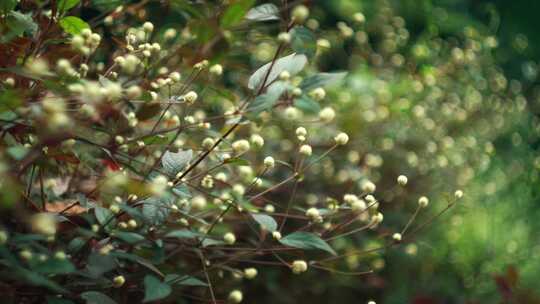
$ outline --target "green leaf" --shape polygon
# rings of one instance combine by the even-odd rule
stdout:
[[[124,4],[126,2],[123,0],[91,0],[92,6],[93,6],[100,10],[105,11],[109,11],[113,10],[120,5]]]
[[[83,29],[89,28],[89,26],[86,22],[79,18],[74,16],[68,16],[60,19],[59,24],[65,32],[74,35],[80,34]]]
[[[126,242],[130,244],[133,244],[138,243],[145,240],[145,237],[139,234],[133,232],[115,231],[113,235],[113,236]]]
[[[8,155],[14,159],[16,160],[20,160],[24,158],[27,154],[29,151],[29,149],[21,145],[19,146],[13,146],[6,149]]]
[[[82,299],[86,300],[86,304],[116,304],[116,302],[108,296],[100,292],[94,291],[87,291],[89,292],[85,292],[80,295]]]
[[[104,255],[97,253],[92,253],[88,258],[88,263],[86,269],[89,276],[93,278],[97,278],[103,275],[103,274],[116,268],[116,263],[112,255]]]
[[[13,90],[6,90],[0,93],[0,113],[4,113],[3,112],[15,110],[21,103],[21,98],[17,92]]]
[[[261,226],[261,229],[271,232],[273,232],[277,230],[277,224],[275,220],[270,216],[265,214],[252,214],[252,216],[257,223]]]
[[[291,31],[291,48],[296,52],[300,54],[304,54],[310,57],[315,55],[317,47],[316,44],[316,38],[312,31],[302,26],[295,26]]]
[[[249,161],[241,158],[229,158],[225,160],[224,163],[227,164],[238,166],[248,166],[250,165]]]
[[[239,0],[228,7],[225,11],[221,19],[221,27],[229,27],[234,25],[241,21],[248,10],[254,3],[254,0]]]
[[[280,240],[281,244],[291,247],[304,249],[308,250],[317,249],[323,250],[332,254],[336,256],[336,252],[323,240],[318,236],[312,233],[304,232],[297,232],[290,234]]]
[[[51,258],[46,261],[37,265],[33,270],[44,274],[66,274],[74,272],[76,269],[74,265],[70,261],[66,260],[60,260],[53,258]]]
[[[109,209],[101,207],[102,206],[97,206],[94,208],[94,212],[97,220],[100,225],[104,225],[109,222],[109,225],[115,222],[115,221],[110,219],[114,217],[114,215]]]
[[[267,3],[258,6],[249,10],[247,14],[246,15],[246,19],[256,21],[280,20],[279,13],[279,8],[275,5],[271,3]]]
[[[338,82],[344,79],[348,72],[333,72],[331,73],[319,73],[312,76],[306,78],[301,82],[300,87],[304,92],[310,91],[318,87],[324,87]]]
[[[57,3],[57,7],[60,14],[62,14],[70,9],[74,7],[79,3],[80,3],[80,0],[59,0]]]
[[[289,85],[290,84],[280,81],[278,81],[271,84],[267,89],[266,93],[258,96],[249,104],[248,108],[249,116],[255,116],[264,111],[272,108],[281,95],[285,92]]]
[[[9,12],[13,10],[16,6],[18,1],[16,0],[3,0],[1,1],[0,2],[0,11],[7,15]]]
[[[34,35],[38,28],[37,24],[34,21],[31,14],[24,14],[17,11],[13,11],[9,13],[7,18],[6,23],[11,32],[6,33],[7,39],[4,37],[2,37],[2,40],[9,41],[11,37],[21,36],[25,33],[30,35]]]
[[[308,96],[304,94],[303,95],[296,99],[295,98],[294,105],[295,107],[301,110],[305,113],[312,114],[317,114],[321,109],[320,104]]]
[[[143,302],[149,302],[159,300],[167,297],[172,291],[171,286],[167,284],[162,282],[156,277],[151,275],[148,275],[144,277],[145,295]]]
[[[168,217],[171,211],[171,207],[174,203],[174,197],[171,195],[164,195],[160,197],[151,197],[143,201],[142,213],[144,217],[145,222],[150,225],[158,225],[164,222]]]
[[[205,287],[209,285],[195,277],[186,275],[171,274],[167,274],[169,275],[166,275],[164,281],[169,284],[177,285],[192,286],[198,286]]]
[[[170,238],[195,238],[202,237],[205,235],[204,234],[197,232],[191,231],[187,229],[181,229],[179,230],[175,230],[170,232],[165,235],[165,237]]]
[[[248,87],[253,90],[258,90],[263,84],[265,78],[269,70],[271,71],[268,75],[266,83],[263,85],[267,85],[273,81],[284,71],[288,71],[290,74],[292,76],[300,72],[304,67],[307,63],[307,59],[306,55],[293,53],[287,56],[277,59],[273,65],[271,61],[260,68],[254,73],[249,77]],[[272,69],[270,70],[271,65]]]
[[[181,150],[176,153],[168,151],[165,152],[162,158],[162,165],[166,173],[171,176],[176,176],[189,162],[193,157],[193,150],[187,150],[183,151]]]

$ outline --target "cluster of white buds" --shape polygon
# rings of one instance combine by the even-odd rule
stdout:
[[[303,127],[298,127],[295,132],[296,135],[298,140],[301,142],[305,141],[306,139],[307,134],[307,130]]]
[[[257,269],[252,267],[250,268],[248,268],[244,269],[244,277],[248,279],[252,279],[256,277],[258,273]]]
[[[77,51],[86,56],[90,55],[96,50],[99,45],[101,41],[101,37],[98,33],[94,33],[89,29],[83,29],[80,35],[76,35],[72,37],[71,42],[72,47]]]
[[[305,21],[309,16],[309,9],[304,5],[299,5],[295,7],[294,7],[291,13],[291,17],[293,21],[300,24],[305,22]]]
[[[285,43],[289,43],[291,40],[291,34],[287,32],[282,32],[278,34],[277,38],[279,42]]]
[[[154,178],[151,182],[149,186],[149,191],[153,194],[157,196],[159,196],[163,195],[166,190],[168,186],[169,181],[167,177],[163,175],[158,175],[158,176]]]
[[[160,53],[161,49],[161,45],[158,43],[151,43],[153,44],[148,43],[144,43],[139,45],[138,46],[138,50],[141,51],[143,56],[147,58],[149,58],[153,56],[153,55],[157,55]]]
[[[348,38],[354,35],[354,30],[344,22],[338,22],[337,25],[337,27],[340,32],[340,33],[344,38]]]
[[[323,220],[322,216],[320,214],[319,210],[316,208],[312,207],[307,210],[305,214],[311,221],[317,223],[321,223]]]
[[[62,58],[57,61],[56,66],[56,71],[61,75],[69,76],[78,78],[81,76],[72,66],[70,61],[64,58]]]
[[[57,223],[56,222],[55,216],[49,213],[37,213],[30,218],[30,224],[33,231],[40,234],[48,236],[54,236],[56,233],[56,227]]]
[[[210,74],[214,75],[215,76],[219,76],[223,74],[223,69],[222,65],[218,64],[213,64],[209,69]]]
[[[252,136],[251,134],[250,140],[251,144],[256,148],[260,148],[264,146],[264,141],[263,137],[258,134],[253,134]]]
[[[140,68],[142,64],[141,60],[135,55],[133,54],[129,54],[124,57],[123,56],[119,56],[114,59],[115,63],[119,65],[124,73],[130,75],[131,75],[137,72]]]

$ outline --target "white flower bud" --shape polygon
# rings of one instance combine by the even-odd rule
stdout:
[[[294,274],[299,274],[304,272],[307,271],[308,267],[307,263],[303,260],[295,260],[294,262],[293,260],[292,266],[291,268]]]
[[[234,291],[231,291],[228,297],[228,301],[231,303],[241,303],[243,299],[243,295],[241,291],[237,290],[232,290]]]
[[[323,88],[319,87],[314,89],[308,94],[317,101],[319,101],[325,98],[326,94],[326,92]]]
[[[362,185],[362,191],[366,193],[371,193],[375,192],[376,188],[376,185],[370,181],[365,181]]]
[[[324,107],[319,113],[319,117],[323,122],[328,123],[332,121],[335,117],[336,115],[334,109],[333,109],[330,107]]]
[[[264,166],[270,169],[271,167],[272,169],[275,165],[275,161],[273,157],[269,156],[267,156],[264,160]]]
[[[282,237],[281,233],[279,231],[275,231],[272,233],[272,237],[277,240],[279,241]]]
[[[339,145],[343,145],[347,144],[349,140],[349,136],[346,133],[342,132],[338,134],[334,137],[335,142]]]
[[[399,233],[394,233],[392,236],[392,237],[395,241],[400,242],[402,239],[402,235]]]
[[[219,64],[214,64],[216,65],[212,65],[209,69],[209,72],[214,75],[217,76],[218,76],[222,75],[223,71],[223,67]]]
[[[251,144],[252,144],[257,148],[259,148],[263,146],[264,145],[264,141],[263,137],[257,134],[253,134],[250,138]]]
[[[300,148],[299,152],[302,154],[306,156],[310,156],[312,153],[312,148],[311,146],[306,144],[307,145],[302,145]]]
[[[229,245],[231,245],[235,243],[236,242],[236,238],[234,234],[230,232],[227,232],[223,237],[225,243]]]
[[[196,92],[192,91],[191,91],[184,95],[184,97],[185,101],[189,104],[192,104],[197,100],[198,96]]]
[[[145,22],[143,25],[143,30],[147,33],[149,33],[153,31],[154,29],[154,25],[150,22]]]
[[[464,194],[462,190],[456,190],[454,194],[454,195],[456,199],[460,199],[462,198]]]
[[[248,279],[252,279],[256,277],[258,273],[257,269],[252,267],[250,268],[248,268],[244,269],[244,277]]]
[[[429,199],[427,197],[423,196],[419,198],[418,202],[419,206],[423,208],[426,207],[429,203]]]
[[[309,14],[309,9],[304,5],[298,5],[293,9],[291,14],[292,18],[293,21],[297,23],[302,23],[308,18]]]
[[[113,278],[113,286],[116,288],[118,288],[124,285],[125,281],[125,277],[120,275]]]
[[[403,175],[399,175],[397,179],[397,183],[401,186],[405,186],[407,184],[408,180],[407,176]]]
[[[237,154],[241,154],[247,152],[250,148],[250,144],[247,140],[241,139],[243,140],[238,140],[234,142],[233,141],[232,147],[233,151]]]
[[[280,33],[279,33],[277,38],[279,42],[285,43],[289,43],[291,40],[291,35],[287,32],[282,32]]]

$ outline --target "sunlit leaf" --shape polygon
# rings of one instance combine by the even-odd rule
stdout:
[[[309,250],[317,249],[325,251],[335,255],[336,253],[327,243],[318,236],[312,233],[304,232],[295,232],[284,237],[278,241],[282,244],[291,247]]]
[[[277,227],[277,223],[276,222],[271,216],[264,214],[252,214],[252,216],[256,222],[260,225],[262,229],[267,231],[272,232],[276,231]]]
[[[279,20],[279,8],[275,5],[271,3],[266,3],[253,8],[246,13],[246,19],[256,21],[258,21]]]
[[[306,55],[293,53],[287,56],[277,59],[273,65],[271,61],[260,68],[254,73],[249,77],[248,87],[253,90],[258,90],[263,84],[267,85],[273,81],[284,71],[288,71],[291,76],[297,74],[304,68],[307,63],[307,59]],[[270,71],[271,65],[273,67]]]
[[[65,32],[74,35],[80,34],[83,29],[89,28],[89,26],[86,22],[79,18],[74,16],[68,16],[60,19],[59,24]]]

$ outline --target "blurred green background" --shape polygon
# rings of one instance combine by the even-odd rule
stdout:
[[[466,186],[466,202],[429,228],[429,232],[417,244],[418,253],[414,258],[403,252],[388,252],[384,273],[385,281],[376,283],[381,288],[372,296],[385,303],[539,303],[540,259],[540,249],[538,238],[540,208],[539,204],[538,155],[536,151],[538,146],[537,113],[537,82],[536,77],[537,61],[540,56],[540,35],[536,32],[540,25],[540,19],[536,16],[540,10],[540,1],[514,0],[487,1],[457,0],[436,1],[424,0],[389,1],[396,14],[404,18],[413,41],[424,36],[436,35],[443,38],[459,36],[467,26],[471,26],[483,33],[497,37],[498,45],[493,56],[508,78],[522,81],[524,94],[528,101],[528,110],[507,129],[496,136],[493,141],[495,152],[487,169],[477,175]],[[326,12],[326,22],[333,23],[354,11],[362,11],[368,20],[372,9],[381,1],[338,0],[317,2]],[[354,296],[344,296],[355,292],[338,288],[334,296],[339,300],[334,303],[354,303]],[[366,284],[362,278],[357,286]]]

